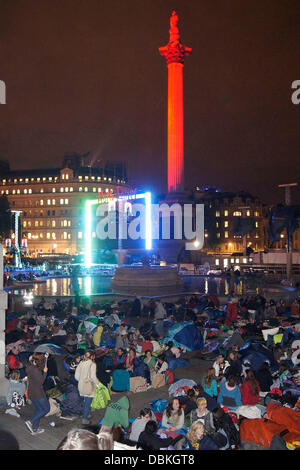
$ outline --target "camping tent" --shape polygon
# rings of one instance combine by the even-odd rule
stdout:
[[[170,341],[172,341],[174,345],[181,348],[185,348],[189,351],[196,350],[201,350],[204,344],[203,337],[201,333],[198,329],[193,322],[182,322],[176,324],[169,329],[165,337],[162,341],[163,343],[167,343]]]

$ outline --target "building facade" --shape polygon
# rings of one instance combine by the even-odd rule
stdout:
[[[79,254],[84,251],[84,220],[85,202],[89,199],[110,197],[118,194],[127,193],[130,189],[128,184],[125,165],[121,163],[107,163],[99,167],[86,165],[84,156],[74,154],[65,156],[61,168],[36,169],[28,170],[10,170],[8,165],[0,164],[0,174],[1,194],[7,196],[11,210],[20,211],[20,237],[27,248],[27,255],[36,256],[40,253],[47,253]],[[14,237],[14,231],[12,226],[12,237]]]
[[[215,188],[208,188],[204,190],[197,188],[193,196],[195,203],[204,203],[206,210],[205,233],[205,244],[203,250],[209,254],[229,256],[235,253],[245,254],[253,251],[264,251],[266,239],[266,208],[260,200],[248,193],[241,191],[236,193],[230,192],[223,192]],[[213,243],[210,243],[210,237],[213,237]],[[249,229],[247,232],[247,225]]]

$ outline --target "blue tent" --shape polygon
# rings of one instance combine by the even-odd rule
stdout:
[[[276,371],[279,367],[277,361],[275,360],[273,352],[264,345],[260,343],[252,342],[246,343],[246,345],[239,349],[239,353],[242,362],[248,362],[251,364],[251,368],[255,371],[259,369],[263,362],[269,361],[271,370]]]
[[[169,329],[165,337],[162,341],[163,343],[167,343],[170,341],[172,341],[174,345],[181,348],[185,348],[189,351],[196,350],[201,350],[204,344],[203,337],[201,333],[198,329],[193,322],[182,322],[176,324]]]

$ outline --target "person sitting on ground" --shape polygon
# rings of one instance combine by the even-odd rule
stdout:
[[[258,381],[260,387],[261,393],[266,393],[270,391],[272,387],[274,380],[271,372],[269,362],[265,361],[266,362],[262,363],[259,369],[256,374],[256,377]]]
[[[218,396],[217,403],[221,405],[225,406],[231,409],[233,409],[239,406],[242,406],[241,394],[239,386],[237,385],[236,376],[230,376],[228,380],[220,384],[220,392]]]
[[[195,421],[191,426],[189,431],[186,436],[188,441],[189,448],[193,450],[218,450],[218,446],[211,437],[207,435],[204,426],[201,421]]]
[[[198,396],[194,388],[191,388],[187,390],[186,395],[179,396],[178,398],[181,405],[184,410],[185,418],[185,424],[189,426],[190,420],[190,415],[191,411],[197,409],[197,396]]]
[[[10,371],[11,372],[15,370],[19,370],[21,378],[24,378],[26,374],[25,367],[18,357],[19,349],[18,347],[14,346],[8,354],[7,357],[8,364]]]
[[[200,421],[203,425],[206,432],[210,434],[214,432],[215,430],[213,422],[213,416],[212,412],[207,409],[207,402],[205,398],[198,398],[196,404],[197,402],[197,409],[193,409],[190,414],[190,425],[191,425],[195,422]]]
[[[216,399],[212,397],[204,391],[202,385],[200,384],[198,384],[193,387],[193,389],[196,394],[196,398],[200,398],[201,397],[205,398],[207,402],[207,406],[208,410],[213,411],[217,406],[217,401]]]
[[[138,442],[140,434],[145,430],[145,427],[148,421],[152,419],[152,410],[149,408],[145,408],[140,411],[139,417],[135,419],[135,420],[132,424],[130,433],[129,438],[131,441]]]
[[[202,381],[203,390],[208,394],[214,398],[217,398],[218,394],[217,389],[217,382],[215,378],[215,370],[213,367],[208,369],[205,376]]]
[[[162,422],[162,427],[171,430],[178,430],[184,428],[184,420],[185,418],[183,409],[178,398],[174,398],[170,400],[166,408],[163,413]]]
[[[161,373],[163,374],[168,368],[168,363],[165,361],[164,356],[164,355],[159,355],[161,356],[158,356],[156,361],[154,369],[156,373]]]
[[[134,347],[130,347],[126,360],[125,364],[126,368],[126,370],[131,371],[133,370],[133,360],[134,360],[136,356],[136,352]]]
[[[113,364],[114,366],[119,368],[120,365],[123,365],[125,368],[127,357],[127,356],[124,349],[120,348],[118,348],[116,353],[114,356],[113,360]]]
[[[145,429],[139,436],[138,444],[138,448],[148,451],[153,450],[158,450],[167,448],[169,446],[174,446],[180,441],[184,440],[182,434],[174,438],[170,437],[166,438],[163,438],[157,435],[158,426],[156,422],[150,419],[146,424]]]
[[[240,391],[241,391],[242,403],[244,405],[254,405],[258,404],[259,400],[260,396],[259,398],[260,389],[258,381],[257,381],[254,373],[253,370],[249,369],[247,371],[246,369],[246,374],[243,385],[241,386]]]
[[[127,332],[125,328],[122,328],[120,332],[117,336],[116,339],[115,348],[116,350],[121,349],[125,350],[124,351],[128,350],[129,346],[128,338],[127,336]]]
[[[219,406],[213,412],[213,418],[214,426],[217,432],[221,430],[224,431],[227,437],[229,445],[231,449],[237,449],[240,444],[240,435],[229,414],[227,413]]]
[[[213,365],[213,367],[215,371],[215,376],[218,384],[223,379],[225,370],[229,367],[229,362],[225,360],[225,358],[223,354],[219,354],[216,360]]]
[[[238,356],[236,352],[232,351],[228,354],[228,358],[229,365],[224,372],[224,375],[227,380],[230,376],[235,376],[238,383],[240,383],[241,379],[242,370],[242,366],[241,362],[238,358]]]
[[[6,394],[6,396],[7,406],[19,409],[20,407],[25,405],[25,393],[26,389],[25,384],[20,381],[20,373],[18,370],[14,370],[11,374],[10,376],[8,388]]]
[[[152,356],[152,354],[151,350],[147,350],[146,352],[145,350],[145,355],[144,362],[148,367],[151,375],[153,373],[155,369],[156,361],[155,357]]]

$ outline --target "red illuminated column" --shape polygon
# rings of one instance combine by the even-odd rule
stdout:
[[[168,192],[182,192],[184,189],[184,121],[183,96],[183,69],[185,56],[191,54],[191,48],[183,45],[180,41],[179,31],[177,26],[178,20],[177,14],[173,11],[170,21],[170,41],[166,46],[159,48],[160,54],[166,57],[168,69]]]

